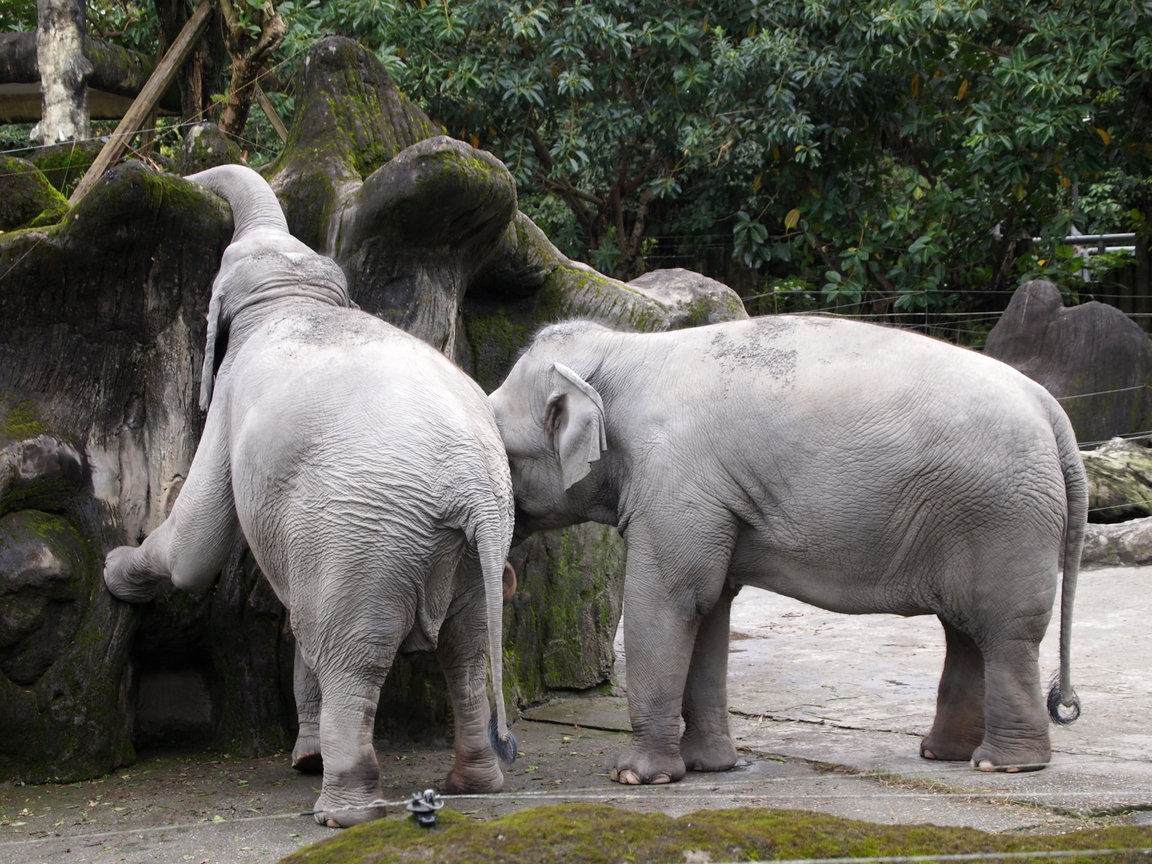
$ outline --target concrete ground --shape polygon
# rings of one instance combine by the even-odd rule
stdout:
[[[935,763],[918,758],[918,741],[931,722],[944,639],[936,619],[836,615],[758,590],[744,589],[734,605],[729,680],[732,727],[743,760],[734,771],[694,775],[667,787],[622,787],[606,776],[628,729],[623,677],[615,696],[574,697],[531,710],[513,727],[523,746],[501,795],[449,798],[447,806],[481,818],[541,804],[588,799],[677,815],[699,809],[750,806],[808,809],[876,822],[966,825],[989,831],[1057,833],[1100,824],[1152,822],[1152,635],[1152,567],[1090,570],[1080,574],[1073,641],[1073,678],[1084,712],[1074,726],[1052,729],[1054,760],[1045,771],[1015,775],[985,774],[954,763]],[[99,780],[59,786],[0,787],[0,862],[163,862],[203,864],[276,860],[292,850],[330,835],[306,814],[319,791],[319,779],[291,772],[286,754],[261,760],[182,754],[144,754],[136,765]],[[452,759],[449,746],[380,745],[386,796],[398,804],[445,775]],[[1042,673],[1049,676],[1056,668],[1055,621],[1042,648]]]

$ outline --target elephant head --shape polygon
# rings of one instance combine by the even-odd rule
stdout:
[[[570,366],[553,358],[557,348],[564,350],[567,362],[595,371],[599,366],[595,344],[601,333],[609,337],[611,330],[588,322],[575,322],[544,328],[501,386],[489,396],[509,459],[517,510],[515,539],[520,540],[533,531],[566,526],[591,519],[615,525],[615,497],[610,459],[601,459],[610,448],[604,401],[597,389]],[[572,337],[581,332],[591,337],[580,342],[580,352],[573,353]]]
[[[234,231],[231,243],[223,255],[219,271],[214,282],[209,306],[207,335],[200,401],[201,409],[207,411],[211,401],[215,376],[226,354],[232,323],[244,311],[258,308],[263,311],[277,301],[298,297],[306,297],[333,305],[353,308],[343,271],[328,257],[316,253],[289,233],[286,219],[274,194],[264,179],[250,168],[238,165],[222,165],[191,175],[186,178],[207,188],[228,201],[233,213]]]

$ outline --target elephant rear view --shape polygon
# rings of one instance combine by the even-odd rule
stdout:
[[[754,585],[841,613],[935,614],[944,626],[947,648],[934,725],[920,745],[924,758],[968,761],[985,771],[1039,769],[1050,760],[1049,717],[1068,723],[1080,712],[1069,679],[1072,606],[1086,520],[1088,486],[1070,422],[1054,398],[1037,384],[999,361],[913,333],[836,319],[779,316],[655,334],[617,333],[585,321],[543,329],[490,398],[509,457],[517,509],[516,535],[590,520],[618,526],[627,546],[624,606],[625,645],[632,740],[616,762],[613,778],[626,783],[671,782],[690,770],[724,770],[737,761],[728,726],[726,682],[730,601],[741,585]],[[1059,585],[1061,556],[1064,560],[1060,675],[1044,704],[1037,657]]]
[[[138,548],[119,547],[108,554],[104,581],[115,596],[134,603],[149,600],[164,578],[187,590],[211,583],[240,532],[288,612],[297,644],[295,685],[301,727],[292,762],[303,770],[323,770],[323,789],[313,811],[319,823],[341,828],[385,814],[371,732],[380,690],[397,650],[435,650],[447,680],[456,724],[456,761],[446,783],[447,792],[499,792],[504,780],[497,759],[513,760],[516,742],[507,729],[502,692],[501,622],[504,563],[513,527],[513,502],[507,463],[490,406],[479,387],[432,347],[350,305],[343,274],[335,264],[291,237],[275,196],[260,176],[241,166],[221,166],[189,177],[230,201],[236,228],[213,286],[202,394],[208,420],[185,484],[169,516]],[[496,703],[489,729],[486,654]]]

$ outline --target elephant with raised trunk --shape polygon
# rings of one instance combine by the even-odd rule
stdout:
[[[841,613],[936,614],[945,629],[946,653],[934,724],[920,746],[925,758],[968,761],[985,771],[1041,768],[1051,758],[1047,715],[1066,723],[1078,713],[1069,670],[1071,612],[1087,511],[1086,481],[1072,428],[1058,403],[1042,387],[999,361],[910,332],[828,318],[780,316],[653,334],[619,333],[585,321],[556,325],[542,330],[490,398],[509,457],[517,509],[515,536],[590,520],[618,526],[627,546],[624,610],[629,711],[634,735],[616,762],[613,779],[632,784],[676,781],[688,770],[725,770],[738,759],[729,731],[726,687],[730,601],[741,585],[753,585]],[[1064,561],[1060,675],[1044,706],[1037,653],[1054,605],[1062,554]]]
[[[169,517],[138,547],[119,547],[107,555],[104,580],[116,598],[145,603],[168,578],[179,588],[195,589],[213,581],[240,532],[289,614],[298,649],[295,677],[300,726],[293,764],[323,771],[323,789],[314,809],[318,823],[343,828],[384,814],[372,731],[380,690],[397,650],[435,650],[447,680],[456,724],[456,760],[444,786],[452,793],[499,792],[504,781],[497,757],[511,762],[517,746],[507,727],[503,700],[501,634],[504,563],[513,527],[513,504],[508,467],[490,405],[479,387],[431,346],[353,307],[341,269],[291,236],[276,198],[263,179],[250,169],[227,164],[188,177],[229,201],[235,229],[213,285],[201,399],[208,418],[187,479]],[[496,704],[489,727],[486,652]]]

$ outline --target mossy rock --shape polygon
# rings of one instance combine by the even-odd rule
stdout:
[[[356,191],[362,181],[406,147],[443,131],[396,89],[382,64],[366,49],[351,40],[333,36],[321,40],[308,52],[301,89],[287,141],[280,155],[261,171],[277,194],[285,210],[291,233],[315,250],[334,256],[337,220],[348,197]]]
[[[40,148],[32,153],[28,158],[44,175],[50,184],[65,197],[71,194],[99,153],[104,145],[98,139],[80,142],[68,142]]]
[[[1133,850],[1119,854],[1074,856],[1075,862],[1134,862],[1145,857],[1141,850],[1152,845],[1152,827],[1113,827],[1054,836],[1017,836],[987,833],[972,828],[925,825],[880,825],[804,811],[749,808],[699,811],[675,818],[659,813],[639,813],[599,804],[563,804],[523,810],[482,823],[446,809],[440,811],[435,828],[420,828],[413,819],[391,818],[356,826],[281,859],[281,864],[386,864],[415,861],[431,864],[613,864],[623,861],[639,864],[678,864],[685,861],[756,861],[987,854],[992,860],[997,854],[1083,850]]]
[[[614,668],[613,643],[622,608],[625,557],[623,542],[614,528],[587,522],[578,526],[535,534],[510,553],[509,559],[518,573],[518,591],[505,613],[505,678],[509,700],[523,707],[543,699],[553,690],[587,690],[609,682]]]
[[[0,155],[0,232],[45,226],[59,222],[67,212],[69,207],[67,200],[48,180],[33,163],[23,159]]]
[[[177,173],[184,176],[224,164],[244,164],[244,159],[240,148],[235,141],[224,133],[213,123],[205,122],[193,125],[185,136],[182,149],[176,167]]]
[[[132,715],[128,694],[128,652],[136,623],[136,613],[113,599],[103,587],[99,558],[91,546],[65,517],[33,511],[22,511],[0,519],[0,572],[0,604],[5,610],[0,641],[12,643],[0,647],[0,746],[0,781],[66,782],[98,776],[135,760],[131,737]],[[51,573],[20,568],[20,550],[47,549],[60,564]]]

